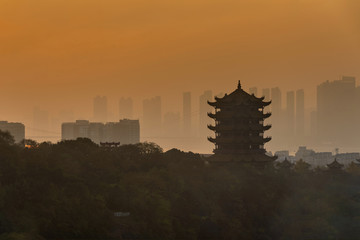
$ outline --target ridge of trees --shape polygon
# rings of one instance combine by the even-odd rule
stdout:
[[[220,165],[208,163],[201,155],[174,149],[165,152],[155,143],[142,143],[109,149],[102,148],[87,139],[63,141],[56,144],[26,141],[28,148],[15,144],[10,134],[0,131],[0,240],[25,239],[233,239],[357,239],[360,234],[360,172],[357,165],[351,164],[346,173],[333,174],[319,169],[311,170],[302,162],[298,163],[291,169],[271,167],[260,169],[254,166],[234,163]],[[118,217],[115,213],[122,213]]]

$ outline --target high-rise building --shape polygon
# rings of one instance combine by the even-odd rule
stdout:
[[[158,136],[162,134],[161,128],[162,124],[162,109],[161,98],[162,97],[158,96],[153,98],[143,100],[143,118],[142,129],[144,138],[153,138]]]
[[[199,130],[200,136],[208,136],[209,132],[207,125],[209,125],[211,123],[211,119],[208,118],[207,113],[212,111],[211,107],[207,102],[211,100],[213,96],[212,91],[208,90],[209,91],[205,91],[199,98]]]
[[[120,119],[132,119],[133,117],[133,102],[132,98],[121,98],[119,101],[119,115]]]
[[[353,77],[342,77],[342,80],[331,81],[327,81],[317,86],[317,116],[318,136],[322,143],[325,143],[334,147],[348,147],[357,145],[359,138],[359,109],[354,107],[354,103],[360,99],[356,95],[357,92],[355,78]]]
[[[184,92],[183,95],[183,121],[184,133],[187,134],[187,135],[191,133],[191,129],[192,125],[191,120],[191,92]]]
[[[8,132],[13,136],[16,143],[19,143],[25,139],[25,128],[24,124],[20,123],[15,123],[4,121],[0,121],[0,130],[6,132]]]
[[[296,133],[297,136],[300,137],[305,135],[305,109],[304,90],[302,89],[300,89],[296,91]]]
[[[274,120],[279,118],[281,117],[282,105],[282,99],[281,92],[280,88],[276,87],[277,88],[272,88],[271,91],[272,109],[273,118]]]
[[[93,107],[94,121],[97,122],[107,122],[108,112],[107,101],[107,97],[105,96],[96,96],[93,101]]]
[[[287,130],[286,135],[290,137],[293,137],[294,133],[295,115],[295,95],[294,91],[288,91],[287,94],[286,98],[287,102],[286,109],[286,120]]]
[[[120,142],[120,144],[134,144],[140,142],[140,126],[138,120],[133,120],[125,119],[118,122],[100,123],[95,122],[93,123],[86,120],[77,120],[76,122],[66,123],[62,123],[62,140],[73,140],[79,138],[89,138],[94,142],[98,144],[101,142]]]
[[[318,126],[317,121],[317,111],[311,111],[310,114],[310,133],[312,138],[317,137],[317,133],[318,129],[317,124]]]

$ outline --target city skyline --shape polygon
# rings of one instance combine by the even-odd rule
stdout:
[[[163,145],[166,149],[178,146],[185,150],[203,152],[211,152],[211,145],[205,140],[211,133],[206,129],[206,125],[211,124],[211,120],[203,116],[209,110],[205,100],[213,99],[212,95],[213,91],[207,90],[195,96],[194,91],[179,93],[178,100],[182,106],[164,110],[163,106],[168,100],[159,96],[142,100],[142,111],[135,110],[139,104],[138,100],[131,97],[118,97],[117,101],[107,101],[107,96],[95,96],[93,104],[89,100],[88,104],[95,106],[96,99],[103,101],[100,104],[103,108],[98,115],[103,113],[110,118],[96,119],[95,111],[89,116],[80,118],[71,110],[63,110],[55,117],[51,115],[47,109],[36,107],[34,108],[31,122],[15,121],[25,123],[27,138],[32,138],[39,141],[50,141],[55,142],[60,140],[60,123],[78,120],[89,120],[95,122],[115,122],[121,119],[138,119],[141,123],[142,141],[156,142]],[[302,89],[283,90],[277,87],[265,88],[252,86],[248,88],[250,93],[256,93],[259,97],[264,95],[266,99],[272,100],[272,106],[264,109],[273,113],[272,117],[265,122],[275,125],[268,133],[274,138],[267,146],[269,150],[275,151],[288,149],[294,151],[298,146],[305,145],[316,149],[329,150],[339,147],[345,151],[357,149],[355,144],[348,143],[349,148],[343,147],[345,140],[330,142],[325,140],[322,134],[318,132],[318,125],[317,121],[318,115],[317,108],[309,107],[309,94]],[[316,87],[332,84],[338,84],[345,80],[355,94],[358,90],[355,77],[344,76],[337,80],[331,81],[324,81]],[[121,117],[122,109],[126,112],[133,117]],[[146,102],[157,101],[157,107],[152,104],[146,107]],[[347,103],[340,100],[348,98],[341,98],[337,102],[344,104]],[[151,109],[147,112],[148,118],[144,113],[144,109]],[[349,139],[354,139],[350,133]],[[158,111],[157,116],[152,113]],[[340,132],[334,135],[339,137]],[[353,116],[349,112],[348,117]],[[352,117],[355,121],[358,118]],[[356,124],[353,122],[351,126]]]

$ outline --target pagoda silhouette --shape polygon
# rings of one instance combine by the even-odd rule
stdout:
[[[263,97],[259,98],[252,94],[247,93],[242,88],[239,80],[237,89],[221,98],[216,97],[214,102],[207,101],[209,105],[215,108],[215,113],[208,113],[209,117],[215,120],[215,126],[208,125],[209,129],[215,132],[215,138],[208,137],[209,141],[215,144],[213,161],[230,161],[253,162],[270,162],[275,161],[276,157],[267,156],[264,144],[270,141],[272,137],[264,137],[264,132],[270,129],[272,125],[264,125],[264,120],[271,116],[270,112],[264,114],[264,108],[272,103],[270,101],[266,102]]]

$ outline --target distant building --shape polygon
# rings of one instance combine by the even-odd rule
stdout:
[[[302,89],[300,89],[296,91],[296,118],[295,122],[296,126],[296,135],[302,137],[300,136],[304,136],[305,128],[305,109],[304,90]]]
[[[275,152],[275,156],[277,156],[277,160],[276,158],[277,161],[282,161],[286,159],[289,159],[290,158],[289,151],[285,150],[281,150],[283,151],[277,151]]]
[[[360,153],[356,152],[352,153],[339,153],[335,155],[335,157],[338,161],[346,166],[350,164],[352,162],[356,162],[356,160],[360,159]]]
[[[94,142],[98,144],[101,142],[119,142],[122,144],[134,144],[140,142],[140,128],[139,121],[135,120],[123,119],[118,122],[100,123],[90,122],[86,120],[78,120],[74,123],[62,123],[62,140],[71,140],[79,138],[89,138]]]
[[[285,143],[281,140],[285,138],[284,133],[287,129],[286,128],[286,119],[284,119],[282,107],[282,96],[280,88],[276,87],[277,88],[271,88],[271,106],[272,118],[266,123],[270,123],[272,126],[271,130],[269,131],[272,136],[274,137],[272,143],[271,141],[271,145],[276,145],[278,146]]]
[[[310,114],[310,128],[311,136],[313,137],[317,137],[317,133],[318,129],[317,124],[318,126],[317,121],[317,111],[311,111]]]
[[[360,130],[359,122],[360,118],[360,110],[355,104],[360,101],[360,96],[356,87],[356,81],[354,77],[342,77],[341,80],[331,81],[333,82],[328,81],[318,85],[317,90],[317,131],[320,141],[334,147],[357,147],[358,145]]]
[[[146,138],[153,138],[158,136],[161,135],[162,119],[162,107],[161,98],[162,97],[158,96],[150,99],[143,100],[143,114],[142,129]]]
[[[294,91],[288,91],[287,94],[286,116],[287,130],[287,137],[293,137],[294,133],[295,115],[295,95]]]
[[[306,158],[314,155],[315,153],[315,151],[311,149],[307,149],[307,147],[305,146],[300,146],[298,150],[295,155],[295,156],[297,160],[301,159],[306,160],[303,158]]]
[[[20,123],[15,123],[4,121],[0,121],[0,130],[3,131],[8,132],[13,136],[16,143],[19,143],[25,139],[25,128],[24,124]]]
[[[119,101],[119,118],[122,119],[132,119],[133,117],[133,102],[132,98],[121,98]]]
[[[191,92],[184,92],[183,95],[183,121],[184,133],[188,135],[191,133],[191,129],[192,125],[191,120]]]
[[[212,108],[208,105],[207,101],[209,101],[211,100],[213,96],[212,91],[208,90],[209,91],[205,91],[199,98],[199,128],[200,136],[207,136],[209,133],[209,129],[208,131],[207,125],[211,124],[211,119],[208,118],[207,115],[208,112],[211,112]]]
[[[271,91],[272,111],[274,120],[280,118],[281,114],[282,106],[282,97],[280,88],[276,87],[277,88],[272,88]]]
[[[285,159],[285,158],[291,161],[291,162],[295,162],[301,159],[313,167],[321,167],[323,168],[332,163],[336,159],[341,165],[347,166],[354,162],[356,163],[359,158],[360,160],[360,153],[356,152],[350,153],[337,153],[333,154],[332,152],[317,152],[304,146],[300,146],[298,150],[295,154],[295,156],[290,155],[288,151],[279,151],[274,154],[278,156],[277,162]]]
[[[105,96],[96,96],[93,101],[93,107],[94,121],[97,122],[107,122],[108,112],[107,101],[107,97]]]

